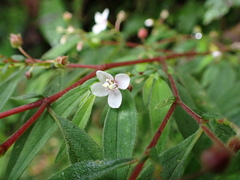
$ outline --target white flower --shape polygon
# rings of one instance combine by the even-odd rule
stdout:
[[[108,22],[107,20],[109,13],[109,9],[105,9],[102,14],[98,12],[96,12],[94,17],[95,21],[96,24],[94,25],[92,29],[93,33],[98,34],[102,31],[106,29],[107,27]]]
[[[113,108],[117,108],[120,107],[122,100],[122,95],[119,89],[127,89],[127,86],[128,88],[130,82],[130,78],[128,75],[124,74],[117,74],[114,79],[113,76],[110,74],[103,71],[98,70],[96,73],[97,77],[98,78],[100,82],[96,83],[91,86],[91,90],[94,95],[97,96],[101,97],[109,95],[108,96],[108,102],[109,106]]]
[[[151,27],[152,27],[154,23],[153,19],[147,19],[148,20],[145,20],[144,24],[146,25],[144,26]]]
[[[223,52],[217,51],[213,51],[212,53],[212,57],[216,58],[221,57],[222,53]]]

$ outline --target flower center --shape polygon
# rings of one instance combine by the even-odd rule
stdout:
[[[104,82],[105,83],[101,85],[106,88],[108,90],[113,90],[117,88],[118,88],[118,87],[117,83],[113,80],[109,79],[105,79],[107,80]]]

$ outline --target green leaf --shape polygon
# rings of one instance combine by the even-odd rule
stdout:
[[[174,112],[174,118],[178,126],[178,128],[183,136],[185,138],[186,138],[194,133],[195,133],[199,126],[197,122],[181,108],[182,107],[177,106]],[[193,100],[187,91],[179,84],[177,84],[177,87],[179,91],[181,98],[185,104],[186,104],[191,108],[195,108],[195,104]]]
[[[40,10],[39,15],[40,29],[42,32],[46,40],[53,46],[59,43],[60,37],[61,39],[61,34],[56,31],[58,26],[60,26],[64,27],[65,25],[64,21],[62,17],[63,14],[65,10],[64,6],[61,0],[51,0],[51,2],[47,0],[44,0],[40,1]]]
[[[74,116],[72,122],[77,125],[80,129],[84,129],[87,124],[88,121],[91,114],[92,107],[95,99],[95,96],[93,95],[88,96],[90,92],[87,92],[82,99],[82,102],[79,104],[81,104],[78,110]],[[66,149],[65,142],[61,147],[56,157],[55,163],[59,162],[66,153]]]
[[[209,85],[213,82],[216,77],[217,79],[217,75],[219,72],[219,68],[214,64],[210,64],[212,65],[209,65],[203,73],[202,78],[201,84],[205,87]]]
[[[233,6],[239,6],[240,4],[240,2],[237,0],[236,1],[232,0],[231,0],[229,4],[226,5],[226,1],[224,0],[217,0],[219,1],[211,0],[207,0],[205,3],[207,10],[204,15],[203,23],[206,25],[213,21],[213,20],[221,18],[224,15],[228,13],[229,9]]]
[[[216,104],[211,101],[212,97],[211,99],[209,95],[207,92],[197,80],[192,76],[186,72],[179,72],[178,75],[178,77],[183,86],[186,88],[188,94],[189,93],[191,95],[195,102],[197,107],[196,108],[202,111],[212,112],[215,113],[219,113],[220,111],[216,105]]]
[[[44,113],[40,119],[38,119],[34,126],[26,132],[20,138],[15,144],[10,158],[7,166],[7,170],[5,175],[5,179],[14,180],[18,179],[35,156],[57,129],[57,125],[50,115],[48,113]],[[81,86],[75,88],[64,95],[54,103],[53,103],[51,107],[54,111],[59,112],[59,116],[60,115],[65,118],[78,103],[81,99],[81,95],[88,90],[88,81]]]
[[[21,71],[18,71],[14,73],[8,78],[0,84],[0,103],[1,101],[0,106],[0,111],[4,106],[5,104],[8,100],[16,88],[20,75]]]
[[[231,126],[232,126],[232,123],[226,119],[222,120],[216,120],[214,119],[209,122],[209,124],[210,126],[213,131],[213,132],[222,142],[227,143],[230,138],[236,135],[236,133]]]
[[[143,88],[143,101],[145,105],[148,105],[150,97],[151,92],[152,90],[154,79],[153,75],[152,77],[151,75],[145,82]]]
[[[231,66],[230,63],[223,61],[220,64],[216,65],[218,68],[219,69],[217,75],[216,73],[216,77],[207,90],[209,96],[213,102],[217,102],[222,100],[220,99],[224,96],[222,95],[228,95],[231,90],[235,88],[236,73],[235,72]]]
[[[45,97],[41,94],[35,93],[31,93],[27,94],[19,96],[11,97],[11,99],[16,100],[33,99],[31,98],[41,98]]]
[[[193,134],[183,141],[174,147],[169,149],[165,151],[159,155],[159,164],[162,166],[161,177],[165,179],[177,179],[182,177],[187,161],[189,155],[193,147],[201,135],[202,134],[202,130],[198,130],[195,134]],[[150,176],[154,171],[154,167],[155,166],[151,165],[147,167],[146,167],[142,173],[141,174],[140,180],[143,180]]]
[[[105,175],[120,167],[127,165],[131,162],[132,159],[120,158],[112,160],[94,161],[86,161],[80,162],[73,164],[67,168],[51,177],[50,180],[64,180],[68,179],[81,180],[86,180],[105,179]]]
[[[132,157],[133,151],[135,144],[137,136],[136,137],[137,125],[137,113],[133,98],[128,90],[124,90],[126,91],[122,91],[123,100],[120,108],[114,109],[109,107],[105,120],[103,134],[103,144],[104,156],[106,159],[123,158],[127,158]],[[115,171],[111,174],[111,179],[126,179],[129,170],[129,166],[122,168]]]
[[[93,94],[89,95],[89,93],[86,99],[82,105],[80,106],[78,110],[74,116],[72,121],[73,121],[74,124],[78,125],[79,128],[84,129],[86,126],[90,117],[92,109],[93,104],[96,96],[92,95]]]
[[[176,98],[173,96],[170,97],[165,99],[158,103],[155,107],[155,109],[163,108],[164,107],[168,105],[170,105],[175,102]]]
[[[25,59],[26,58],[22,55],[12,55],[11,58],[17,61],[24,61]]]
[[[97,160],[102,159],[103,155],[102,156],[102,151],[100,148],[91,137],[87,135],[84,131],[70,121],[58,115],[53,111],[49,110],[50,113],[57,123],[60,129],[65,140],[66,146],[67,144],[68,155],[70,160],[72,164],[82,161],[87,160]]]
[[[156,80],[155,80],[153,85],[150,97],[149,107],[149,111],[151,124],[152,130],[152,134],[155,134],[157,130],[169,109],[171,105],[167,105],[159,109],[156,109],[155,107],[164,100],[169,97],[173,95],[172,94],[171,90],[168,85],[164,80],[160,79]],[[170,130],[170,126],[169,123],[168,123],[163,132],[156,147],[159,153],[164,150],[166,143],[168,139],[168,135]]]
[[[69,38],[65,44],[59,44],[55,46],[44,54],[43,53],[43,58],[48,59],[53,59],[59,56],[65,55],[68,52],[81,40],[79,36],[71,36],[73,37],[69,37]]]

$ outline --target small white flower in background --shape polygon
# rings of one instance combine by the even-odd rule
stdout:
[[[152,27],[154,23],[154,20],[152,19],[148,19],[146,20],[145,20],[144,24],[146,25],[144,26],[151,27]]]
[[[212,53],[212,57],[216,58],[221,57],[222,53],[223,52],[217,51],[213,51]]]
[[[113,76],[110,74],[103,71],[98,70],[96,73],[96,75],[100,82],[96,83],[91,86],[91,90],[94,95],[97,96],[101,97],[109,95],[108,96],[108,102],[109,106],[113,108],[117,108],[120,107],[122,100],[122,95],[119,89],[127,89],[130,83],[130,77],[126,74],[117,74],[114,79]]]
[[[108,21],[107,21],[109,13],[109,9],[105,9],[102,13],[96,12],[94,17],[95,21],[96,24],[94,25],[92,29],[93,33],[98,34],[102,31],[106,29],[107,27]]]

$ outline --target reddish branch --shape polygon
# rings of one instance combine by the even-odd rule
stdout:
[[[156,146],[159,139],[169,120],[175,109],[177,104],[175,103],[173,103],[165,116],[157,131],[152,139],[150,143],[146,149],[143,156],[145,157],[148,156],[149,152],[150,149]],[[129,179],[130,180],[135,180],[141,171],[147,159],[146,158],[142,158],[145,160],[140,161],[135,167]]]
[[[149,150],[157,145],[157,143],[170,118],[174,111],[177,105],[181,106],[192,118],[196,120],[206,135],[208,135],[213,141],[215,143],[221,147],[227,149],[225,150],[229,151],[222,141],[217,137],[211,131],[202,121],[202,117],[197,114],[193,111],[182,101],[177,88],[176,84],[172,75],[168,73],[167,66],[166,62],[164,61],[168,58],[165,59],[163,58],[159,58],[159,61],[162,63],[163,69],[167,75],[170,83],[171,88],[176,99],[174,103],[171,106],[163,120],[154,136],[152,140],[144,152],[142,159],[135,167],[130,177],[129,176],[129,180],[134,180],[137,178],[141,171],[147,159],[143,157],[148,157]]]
[[[0,155],[6,154],[5,153],[21,136],[36,120],[37,119],[39,118],[44,111],[47,106],[48,106],[48,102],[46,101],[44,101],[41,105],[40,107],[34,115],[16,132],[6,141],[2,144],[1,143],[0,150]]]
[[[150,59],[143,59],[131,61],[122,62],[116,63],[112,63],[100,65],[87,65],[71,64],[67,66],[69,67],[82,68],[87,68],[99,70],[105,70],[110,69],[116,67],[124,66],[133,65],[141,63],[147,63],[163,60],[167,60],[179,57],[192,57],[198,55],[205,55],[210,53],[208,52],[204,53],[188,52],[189,53],[185,53],[179,54],[177,53],[169,55],[165,57],[158,57]],[[28,104],[0,113],[0,119],[8,116],[22,112],[28,110],[38,107],[43,103],[44,99]],[[71,86],[52,96],[48,97],[49,99],[50,104],[59,98],[70,90],[80,85],[86,81],[87,80],[95,76],[95,71],[84,77]],[[39,63],[44,63],[44,61],[36,60],[38,64]],[[33,62],[30,59],[29,62]]]
[[[209,54],[209,52],[203,53],[189,52],[180,54],[176,53],[163,57],[159,57],[148,59],[143,59],[131,61],[112,63],[100,65],[89,65],[71,64],[67,67],[78,68],[88,68],[96,70],[82,78],[78,81],[72,85],[65,89],[52,96],[44,98],[35,102],[28,104],[0,113],[0,118],[2,118],[15,114],[28,110],[38,107],[40,107],[36,113],[14,134],[6,141],[0,146],[0,155],[5,153],[10,146],[37,120],[44,111],[46,107],[50,104],[54,102],[66,93],[72,89],[82,84],[86,81],[94,77],[97,70],[105,70],[110,69],[116,67],[124,66],[133,65],[141,63],[148,63],[158,61],[163,62],[167,60],[179,57],[193,57],[197,55],[204,55]],[[174,93],[177,99],[175,103],[173,103],[167,114],[151,142],[147,148],[146,151],[156,145],[167,123],[175,108],[177,104],[176,102],[180,101],[180,97],[178,93],[177,88],[171,75],[167,73]],[[139,174],[145,161],[144,160],[143,164],[137,165],[137,167],[132,175],[133,179]],[[25,61],[28,63],[46,63],[46,62],[39,60],[35,60],[34,62],[30,59]],[[165,71],[168,72],[166,67],[164,64]],[[13,61],[13,63],[15,62],[17,61]]]

